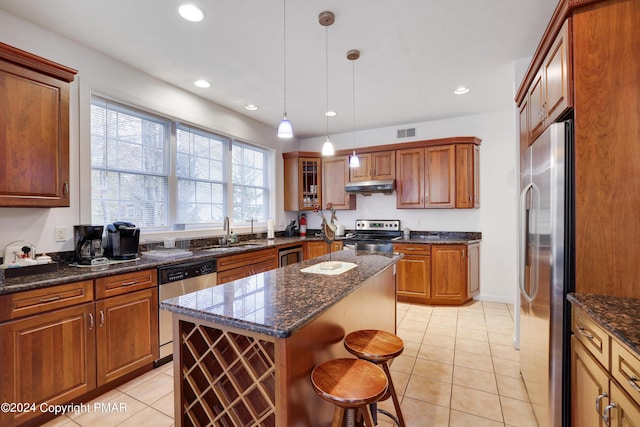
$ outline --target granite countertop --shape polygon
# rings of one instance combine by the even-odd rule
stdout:
[[[403,256],[399,254],[365,254],[354,251],[339,251],[331,254],[294,264],[161,302],[160,308],[207,321],[277,337],[287,337],[322,313],[331,306],[359,288],[365,281],[398,261]],[[353,263],[357,266],[339,275],[303,273],[301,269],[329,260]]]
[[[243,252],[249,252],[274,247],[284,247],[297,244],[302,244],[306,241],[321,239],[312,237],[306,238],[295,237],[289,238],[284,237],[269,240],[261,239],[243,243],[251,243],[251,246],[236,246],[219,250],[205,250],[205,248],[191,248],[193,255],[186,257],[158,260],[141,256],[135,261],[122,261],[99,267],[78,267],[57,257],[53,258],[58,264],[58,270],[53,272],[29,275],[12,278],[5,278],[4,284],[0,286],[0,295],[7,294],[73,282],[93,279],[101,277],[127,273],[190,261],[217,258]]]
[[[567,299],[572,303],[583,310],[586,313],[597,323],[625,344],[640,357],[640,328],[638,328],[638,321],[640,318],[640,299],[636,298],[607,296],[588,294],[569,293]]]

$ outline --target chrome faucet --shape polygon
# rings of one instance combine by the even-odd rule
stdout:
[[[225,236],[228,240],[230,232],[229,217],[227,216],[225,216],[224,220],[223,229],[226,233]]]

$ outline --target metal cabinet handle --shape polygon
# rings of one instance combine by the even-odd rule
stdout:
[[[125,287],[137,284],[138,282],[134,280],[135,281],[126,282],[122,283],[122,286]]]
[[[640,380],[634,375],[632,375],[629,380],[629,383],[633,389],[639,392],[640,392],[640,388],[637,383]]]
[[[610,427],[610,415],[609,417],[610,410],[617,407],[617,404],[615,403],[610,403],[604,410],[604,415],[603,413],[602,419],[606,426],[609,427]]]
[[[66,181],[63,185],[63,194],[64,196],[68,196],[69,194],[69,185]]]
[[[584,327],[580,326],[577,327],[579,333],[584,336],[588,339],[592,341],[593,341],[594,337],[591,333],[587,332],[587,331]]]
[[[597,412],[599,417],[602,418],[601,405],[600,403],[603,398],[608,397],[608,393],[604,392],[597,397],[595,403],[595,408]]]
[[[100,312],[100,327],[103,327],[105,323],[105,316],[103,311],[101,309]]]
[[[90,323],[89,330],[93,330],[94,326],[94,318],[93,313],[89,313],[89,317]]]
[[[42,298],[38,301],[41,303],[46,303],[56,301],[62,299],[62,297],[61,295],[57,295],[47,298]]]

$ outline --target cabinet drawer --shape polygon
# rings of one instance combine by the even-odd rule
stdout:
[[[613,340],[611,348],[612,349],[611,372],[613,376],[629,395],[633,399],[635,400],[636,404],[640,404],[640,360],[617,341]]]
[[[95,280],[95,289],[96,299],[100,299],[144,289],[155,287],[157,286],[157,270],[152,269],[99,278]]]
[[[217,271],[219,272],[239,267],[246,266],[270,260],[277,260],[277,248],[262,250],[221,257],[217,259]]]
[[[598,325],[592,320],[581,310],[574,307],[573,314],[572,330],[576,337],[582,342],[585,347],[601,364],[605,369],[609,370],[610,364],[610,349],[611,343],[609,335]]]
[[[394,251],[409,255],[430,255],[431,251],[431,245],[427,244],[394,244]]]
[[[70,306],[93,300],[93,283],[90,279],[86,281],[78,282],[27,291],[7,295],[0,297],[0,321],[8,320]]]

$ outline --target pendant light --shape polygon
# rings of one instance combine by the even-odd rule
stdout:
[[[283,0],[283,36],[284,56],[283,54],[284,60],[284,109],[283,118],[279,124],[277,132],[279,138],[288,139],[293,137],[293,130],[291,122],[287,118],[286,106],[287,88],[287,77],[286,70],[287,72],[286,57],[286,0]]]
[[[360,162],[358,157],[355,151],[355,111],[355,62],[360,56],[360,51],[355,49],[347,52],[347,59],[352,61],[352,91],[353,111],[353,116],[352,114],[353,121],[353,144],[354,148],[353,153],[349,161],[349,167],[356,168],[360,166]]]
[[[329,11],[320,12],[319,19],[319,23],[325,27],[325,42],[326,64],[326,112],[329,112],[329,77],[328,54],[328,27],[334,23],[335,19],[334,13]],[[326,127],[327,139],[322,148],[322,156],[331,156],[335,153],[333,145],[330,140],[329,135],[329,117],[326,113]]]

